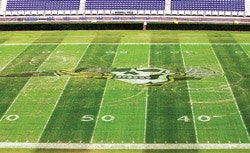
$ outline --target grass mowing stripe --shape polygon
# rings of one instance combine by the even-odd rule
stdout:
[[[70,79],[71,78],[68,78],[65,83],[63,88],[62,88],[61,92],[58,97],[50,114],[50,115],[47,120],[45,126],[44,124],[43,130],[38,139],[37,142],[40,142],[40,140],[45,129],[48,123],[51,118],[52,114],[54,111],[64,91]],[[77,66],[81,60],[85,53],[85,52],[88,48],[90,44],[86,47],[86,48],[84,52],[83,52],[76,65]],[[70,48],[68,48],[71,53],[72,49],[71,46]],[[70,63],[73,63],[72,59],[70,59]],[[58,53],[62,52],[61,50],[59,51],[56,52]],[[62,62],[60,65],[61,68],[62,64]],[[77,48],[78,51],[80,48]],[[67,50],[67,46],[63,46],[66,47]],[[64,48],[62,47],[62,49],[66,49]],[[65,51],[66,50],[62,51],[65,52]],[[56,59],[58,59],[57,57]],[[67,65],[68,67],[68,64]]]
[[[49,54],[44,54],[43,51],[45,50],[47,51],[51,49],[52,51],[56,46],[54,45],[44,45],[40,46],[30,46],[26,48],[24,52],[23,52],[15,59],[4,69],[1,71],[0,75],[13,74],[22,72],[33,71],[37,70],[41,63],[46,59]],[[0,111],[0,115],[2,118],[3,113],[7,110],[10,104],[18,94],[19,92],[27,82],[29,78],[27,77],[22,77],[17,79],[12,77],[0,77],[0,87],[4,87],[0,92],[0,106],[1,104]],[[12,82],[11,84],[8,82]]]
[[[248,57],[250,60],[250,45],[241,45],[242,48],[245,53]],[[240,52],[239,51],[239,53],[240,53]]]
[[[172,83],[157,87],[149,87],[148,107],[147,118],[147,125],[146,142],[149,143],[195,143],[196,139],[195,138],[194,126],[192,120],[187,122],[177,120],[184,116],[189,116],[189,118],[192,118],[192,114],[190,106],[187,88],[187,85],[185,81],[177,81]],[[180,53],[180,45],[157,45],[153,44],[155,45],[151,45],[150,66],[168,69],[175,71],[177,70],[177,68],[183,67],[182,61]]]
[[[147,143],[146,140],[147,136],[146,138],[147,128],[147,118],[148,104],[148,94],[149,90],[147,86],[146,95],[146,99],[145,108],[145,112],[144,116],[145,114],[144,121],[145,119],[144,128],[144,141],[142,142]],[[151,47],[149,47],[148,52],[148,68],[150,68],[150,61],[151,51]]]
[[[215,57],[211,49],[211,45],[204,46],[182,45],[182,47],[186,65],[193,68],[207,68],[216,72],[220,75],[203,77],[199,80],[190,80],[189,83],[190,89],[190,93],[192,97],[194,113],[196,116],[196,125],[198,132],[198,136],[200,143],[204,143],[208,142],[213,143],[221,142],[222,143],[233,142],[237,143],[240,139],[242,142],[246,142],[244,130],[238,113],[226,81],[221,70]]]
[[[244,55],[237,53],[242,50],[241,46],[231,46],[230,48],[226,46],[216,46],[212,45],[214,53],[214,54],[226,76],[225,77],[226,80],[232,96],[234,100],[235,105],[239,114],[243,125],[247,136],[248,138],[248,142],[250,142],[250,136],[249,138],[250,128],[250,118],[249,116],[250,114],[248,109],[250,105],[248,103],[249,99],[247,95],[249,95],[250,94],[248,85],[250,84],[250,80],[248,73],[250,69],[249,64],[249,57],[248,59],[246,55],[245,57],[245,52],[243,51]],[[240,76],[240,81],[237,80],[239,76],[237,76],[237,75],[241,75]],[[234,73],[238,73],[236,75]],[[244,78],[243,80],[241,79]]]
[[[102,97],[100,107],[97,115],[95,124],[92,135],[90,142],[91,143],[93,143],[94,134],[97,126],[98,120],[99,122],[100,114],[101,110],[103,106],[104,97],[106,90],[108,82],[108,79],[105,85],[104,91]],[[115,60],[117,56],[117,51],[115,51],[115,55],[112,63],[111,66],[113,65]],[[119,49],[119,46],[118,47]]]
[[[106,91],[104,95],[102,109],[100,113],[99,118],[95,132],[94,131],[93,143],[131,143],[143,143],[144,136],[145,102],[145,95],[146,95],[144,86],[139,86],[135,85],[112,79],[109,79],[107,83]],[[131,68],[135,68],[143,65],[144,67],[147,66],[148,60],[148,56],[147,54],[149,47],[148,45],[136,45],[132,46],[128,45],[120,45],[116,53],[116,57],[113,63],[112,67],[121,68],[119,67]],[[113,120],[111,120],[110,116],[114,116]]]
[[[100,115],[101,110],[103,106],[104,97],[106,90],[108,81],[107,79],[107,82],[106,82],[102,97],[99,109],[96,119],[95,125],[93,130],[92,135],[90,142],[91,143],[93,143],[93,140],[94,136],[98,121],[99,121]]]
[[[196,138],[196,143],[199,143],[198,135],[197,130],[196,124],[194,111],[193,106],[193,102],[192,97],[190,93],[190,89],[189,82],[187,79],[186,84],[187,82],[187,88],[189,97],[189,101],[191,106],[192,117],[194,125],[195,136]],[[180,49],[182,61],[184,68],[184,69],[188,68],[186,66],[185,59],[183,54],[183,50],[181,45],[180,44]]]
[[[61,98],[58,103],[55,109],[40,141],[45,142],[49,141],[52,142],[80,142],[89,143],[91,139],[92,134],[95,123],[94,121],[98,112],[102,96],[106,82],[106,79],[86,79],[79,77],[71,77],[71,78],[63,93]],[[106,52],[112,50],[116,50],[116,45],[90,45],[84,55],[77,66],[77,68],[93,68],[110,67],[114,57],[114,54]]]
[[[27,46],[1,46],[0,44],[0,62],[1,60],[0,68],[0,72],[5,68],[14,60],[24,51]]]
[[[16,104],[16,103],[20,97],[24,92],[28,86],[32,79],[33,78],[29,78],[27,82],[25,84],[21,90],[15,98],[14,100],[8,108],[5,113],[0,120],[1,124],[0,125],[0,129],[7,129],[5,128],[9,126],[9,125],[15,129],[17,130],[18,128],[15,128],[15,125],[17,125],[19,128],[20,126],[18,126],[18,123],[16,122],[15,123],[17,123],[17,124],[13,125],[14,123],[9,123],[13,120],[10,119],[7,119],[11,116],[13,116],[13,114],[10,113],[13,108]],[[11,132],[13,131],[9,130],[4,133],[3,131],[1,138],[2,139],[6,138],[6,135],[7,135],[7,139],[8,138],[10,134],[11,135],[9,132],[13,133]],[[39,70],[39,69],[43,64],[42,62],[38,68],[36,69]],[[20,114],[14,114],[15,117],[17,115],[18,117],[17,119],[19,119],[19,115]],[[45,58],[44,63],[50,56],[49,54],[46,59]],[[19,137],[21,136],[23,137],[22,133],[21,135],[20,133]],[[6,120],[3,121],[3,120],[6,116]],[[6,115],[9,114],[9,116]],[[9,141],[13,141],[13,140],[11,140]],[[14,140],[14,142],[15,141],[17,140]],[[8,133],[8,134],[5,134],[7,133]],[[15,121],[17,120],[14,120]]]

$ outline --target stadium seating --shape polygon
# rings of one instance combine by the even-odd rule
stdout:
[[[241,11],[245,11],[245,0],[172,0],[171,3],[171,10],[194,10],[213,11],[235,11],[239,12]]]
[[[80,0],[8,0],[6,10],[9,11],[27,10],[79,10],[79,6]]]
[[[86,0],[86,4],[85,9],[88,10],[164,10],[165,6],[165,0]]]

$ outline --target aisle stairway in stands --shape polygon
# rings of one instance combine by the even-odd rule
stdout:
[[[0,15],[2,15],[5,10],[6,12],[6,8],[7,0],[0,0]]]
[[[246,0],[245,3],[245,7],[246,15],[250,16],[250,0]]]
[[[85,11],[86,0],[80,0],[79,9],[81,11]]]

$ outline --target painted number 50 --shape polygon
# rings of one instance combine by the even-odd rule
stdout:
[[[83,117],[82,115],[81,121],[85,122],[89,122],[94,120],[94,115],[84,115]],[[101,117],[102,121],[107,122],[113,121],[115,118],[114,116],[110,115],[105,115]]]

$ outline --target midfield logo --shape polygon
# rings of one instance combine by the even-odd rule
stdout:
[[[73,70],[57,70],[37,72],[27,72],[12,74],[3,75],[0,77],[27,77],[50,76],[55,76],[59,77],[63,75],[69,75],[75,77],[79,77],[91,79],[114,79],[133,84],[140,85],[154,86],[158,86],[180,80],[186,80],[190,79],[197,80],[207,77],[217,76],[222,74],[214,71],[207,68],[194,68],[177,68],[175,71],[161,68],[112,68],[114,69],[108,68],[81,68]]]

